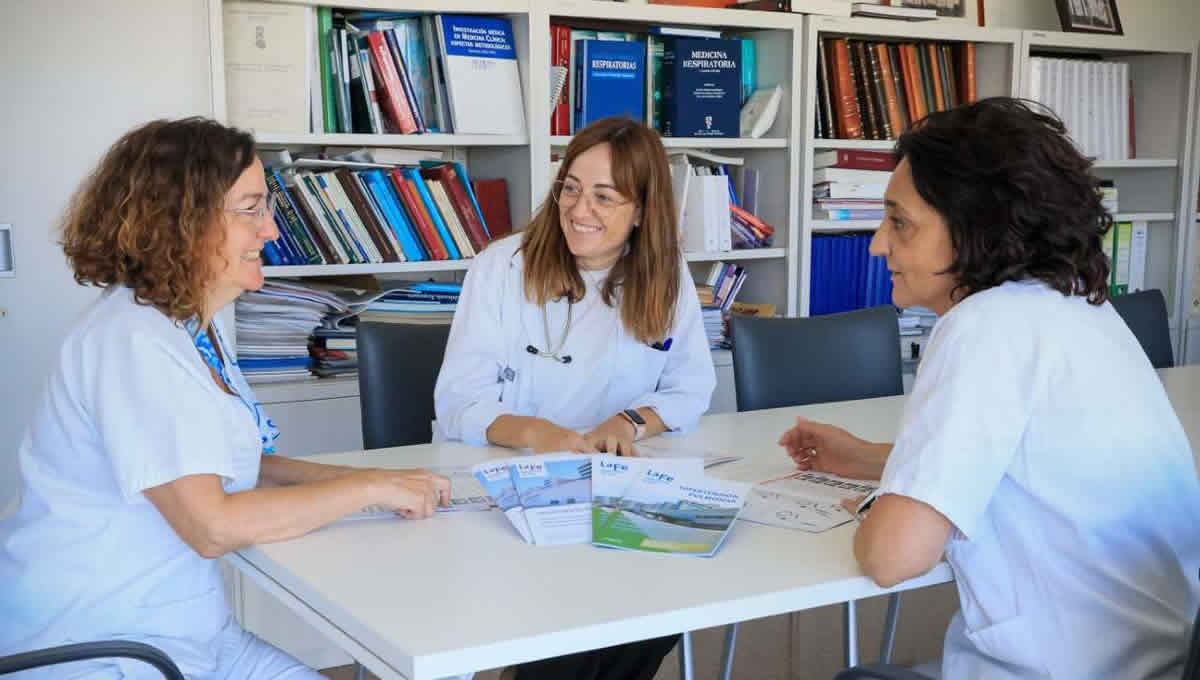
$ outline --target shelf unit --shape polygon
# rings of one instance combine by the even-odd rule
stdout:
[[[799,238],[796,276],[799,292],[797,313],[808,316],[810,306],[812,237],[817,234],[876,230],[880,220],[817,220],[812,217],[813,190],[811,181],[814,151],[827,149],[889,151],[894,148],[894,140],[834,139],[816,138],[813,132],[816,126],[817,108],[816,94],[817,88],[816,59],[821,37],[845,37],[885,42],[931,41],[976,43],[976,78],[979,97],[1014,95],[1018,90],[1022,33],[1016,30],[980,28],[953,22],[905,22],[880,19],[810,16],[805,19],[805,30],[801,80],[804,97],[799,125],[804,140],[800,162],[802,178],[797,185],[799,224]]]
[[[1097,58],[1129,64],[1134,115],[1131,135],[1136,141],[1135,157],[1127,160],[1100,160],[1093,166],[1096,176],[1116,183],[1121,212],[1114,216],[1114,221],[1145,221],[1149,223],[1146,263],[1146,287],[1161,289],[1166,298],[1176,357],[1182,357],[1187,314],[1191,302],[1189,251],[1195,211],[1195,173],[1192,150],[1196,124],[1197,43],[1185,41],[1153,40],[1047,31],[1023,31],[1020,94],[1029,96],[1029,59],[1034,53],[1065,57]]]

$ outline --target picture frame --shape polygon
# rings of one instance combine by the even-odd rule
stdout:
[[[1117,6],[1117,0],[1055,0],[1063,31],[1116,35],[1123,35],[1123,30]]]

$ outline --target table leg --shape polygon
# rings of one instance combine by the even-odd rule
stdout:
[[[727,627],[722,663],[722,669],[721,680],[731,680],[733,663],[736,646],[739,622],[734,622]]]
[[[692,655],[692,643],[690,631],[684,631],[681,636],[679,648],[679,674],[680,680],[694,680],[694,673]]]
[[[858,665],[858,638],[856,608],[856,602],[852,600],[844,603],[845,637],[846,646],[845,653],[846,667],[850,668]]]
[[[886,617],[884,627],[879,656],[879,663],[883,664],[887,664],[891,663],[899,612],[900,598],[900,593],[892,593],[889,597]]]

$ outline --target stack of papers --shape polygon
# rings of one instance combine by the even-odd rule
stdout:
[[[710,556],[716,552],[744,504],[750,485],[705,477],[703,458],[646,459],[603,455],[583,456],[567,452],[490,461],[473,467],[473,473],[485,491],[525,541],[539,546],[585,543],[630,550]]]

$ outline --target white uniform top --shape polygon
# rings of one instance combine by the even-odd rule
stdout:
[[[222,643],[218,635],[232,621],[216,560],[204,559],[182,541],[142,491],[191,474],[219,474],[228,493],[253,487],[258,479],[262,443],[255,420],[243,402],[219,389],[186,330],[153,307],[136,304],[129,288],[112,287],[85,313],[68,333],[19,451],[23,498],[18,512],[0,525],[0,655],[66,643],[111,638],[143,640],[159,647],[191,677],[215,670]]]
[[[619,308],[604,305],[598,290],[608,272],[581,271],[587,287],[585,298],[574,304],[565,345],[559,349],[566,322],[568,304],[563,300],[548,303],[544,308],[525,299],[523,282],[523,258],[519,234],[493,243],[475,259],[464,282],[435,391],[437,423],[440,437],[484,446],[487,428],[501,414],[541,417],[567,428],[586,431],[627,408],[652,407],[671,430],[690,430],[709,406],[715,375],[696,291],[683,264],[669,349],[658,349],[637,340],[623,327]],[[572,357],[569,364],[529,354],[527,346]]]
[[[1066,297],[1039,282],[1010,283],[972,295],[951,309],[935,326],[906,407],[897,440],[885,468],[880,491],[915,498],[935,508],[955,525],[945,555],[955,574],[961,606],[946,635],[943,668],[945,678],[1179,678],[1192,622],[1200,599],[1200,489],[1189,442],[1158,378],[1139,344],[1109,303],[1096,307],[1080,297]]]

